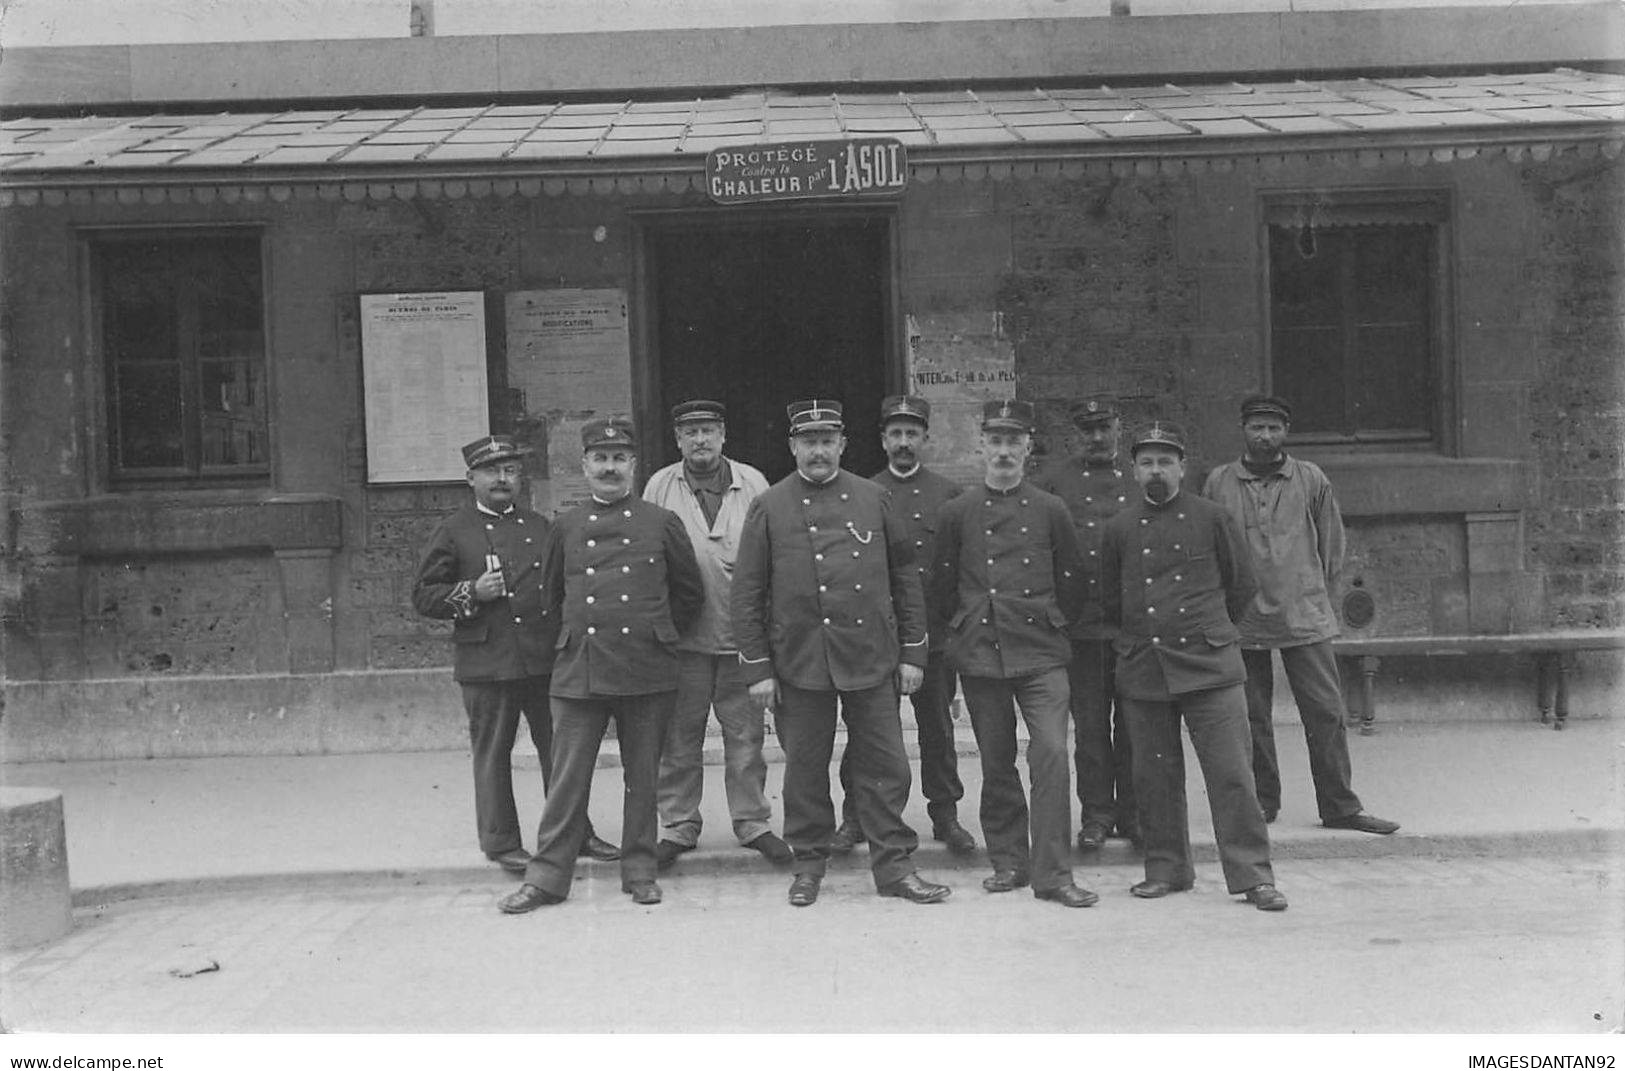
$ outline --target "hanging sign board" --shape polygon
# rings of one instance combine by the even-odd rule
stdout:
[[[722,204],[741,204],[807,198],[860,198],[901,193],[906,183],[907,167],[906,150],[900,141],[887,138],[861,139],[736,146],[711,150],[706,156],[706,188],[712,200]]]
[[[461,446],[490,432],[483,293],[469,292],[362,294],[360,306],[367,473],[369,483],[460,481],[466,476],[460,453]]]

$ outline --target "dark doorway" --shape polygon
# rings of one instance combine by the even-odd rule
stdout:
[[[649,472],[678,458],[666,421],[671,406],[687,398],[704,397],[722,401],[729,411],[727,455],[757,466],[774,481],[793,469],[787,445],[786,403],[803,398],[831,398],[843,401],[849,441],[843,465],[865,476],[885,465],[876,430],[880,400],[895,380],[887,331],[891,286],[889,220],[871,216],[820,221],[763,219],[738,223],[700,217],[648,226],[646,242],[652,389],[645,394],[658,407],[645,418],[661,430],[651,443]]]

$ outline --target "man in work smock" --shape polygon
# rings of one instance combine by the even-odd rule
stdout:
[[[1240,622],[1254,775],[1265,820],[1273,823],[1281,807],[1280,773],[1273,730],[1273,651],[1278,651],[1302,722],[1320,821],[1327,827],[1379,834],[1395,833],[1399,824],[1367,814],[1353,789],[1342,686],[1331,640],[1340,633],[1331,598],[1343,560],[1346,533],[1331,483],[1317,465],[1291,456],[1283,449],[1291,424],[1290,405],[1278,398],[1254,394],[1241,403],[1242,457],[1214,469],[1206,478],[1203,494],[1226,509],[1244,530],[1260,589]]]
[[[644,489],[643,498],[673,512],[682,520],[699,562],[706,600],[695,627],[678,644],[679,681],[676,711],[668,727],[660,767],[658,794],[661,834],[657,847],[658,869],[668,869],[679,855],[696,847],[702,827],[703,755],[707,723],[713,708],[723,737],[724,787],[734,834],[738,842],[777,864],[790,862],[791,850],[770,828],[771,809],[766,797],[763,712],[749,699],[733,641],[729,600],[740,535],[749,505],[769,484],[756,468],[725,456],[726,410],[721,402],[694,398],[672,408],[673,432],[682,459],[653,473]]]

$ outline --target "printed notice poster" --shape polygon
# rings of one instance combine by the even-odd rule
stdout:
[[[482,292],[462,292],[361,295],[360,311],[368,482],[376,483],[460,481],[466,476],[460,453],[461,446],[489,433],[486,341]]]
[[[945,475],[966,484],[979,485],[983,472],[979,433],[981,409],[986,400],[1014,397],[1016,385],[1014,346],[1004,334],[1002,320],[996,312],[923,317],[908,316],[910,392],[927,399],[932,405],[931,435],[926,462]]]
[[[626,296],[621,289],[561,289],[512,292],[506,295],[506,329],[509,385],[522,393],[522,434],[545,440],[547,463],[544,479],[532,479],[532,505],[541,513],[557,512],[584,501],[588,493],[580,467],[580,429],[587,420],[628,415],[632,406],[631,360]]]

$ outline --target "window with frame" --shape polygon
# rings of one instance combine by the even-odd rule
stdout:
[[[263,477],[268,471],[264,303],[260,240],[256,233],[99,237],[91,245],[97,300],[97,323],[106,376],[107,436],[111,476],[114,482],[228,480]]]
[[[1443,384],[1442,294],[1445,206],[1442,198],[1372,201],[1339,201],[1320,198],[1280,201],[1267,205],[1271,390],[1294,406],[1293,437],[1303,442],[1421,444],[1437,441],[1442,426]]]

